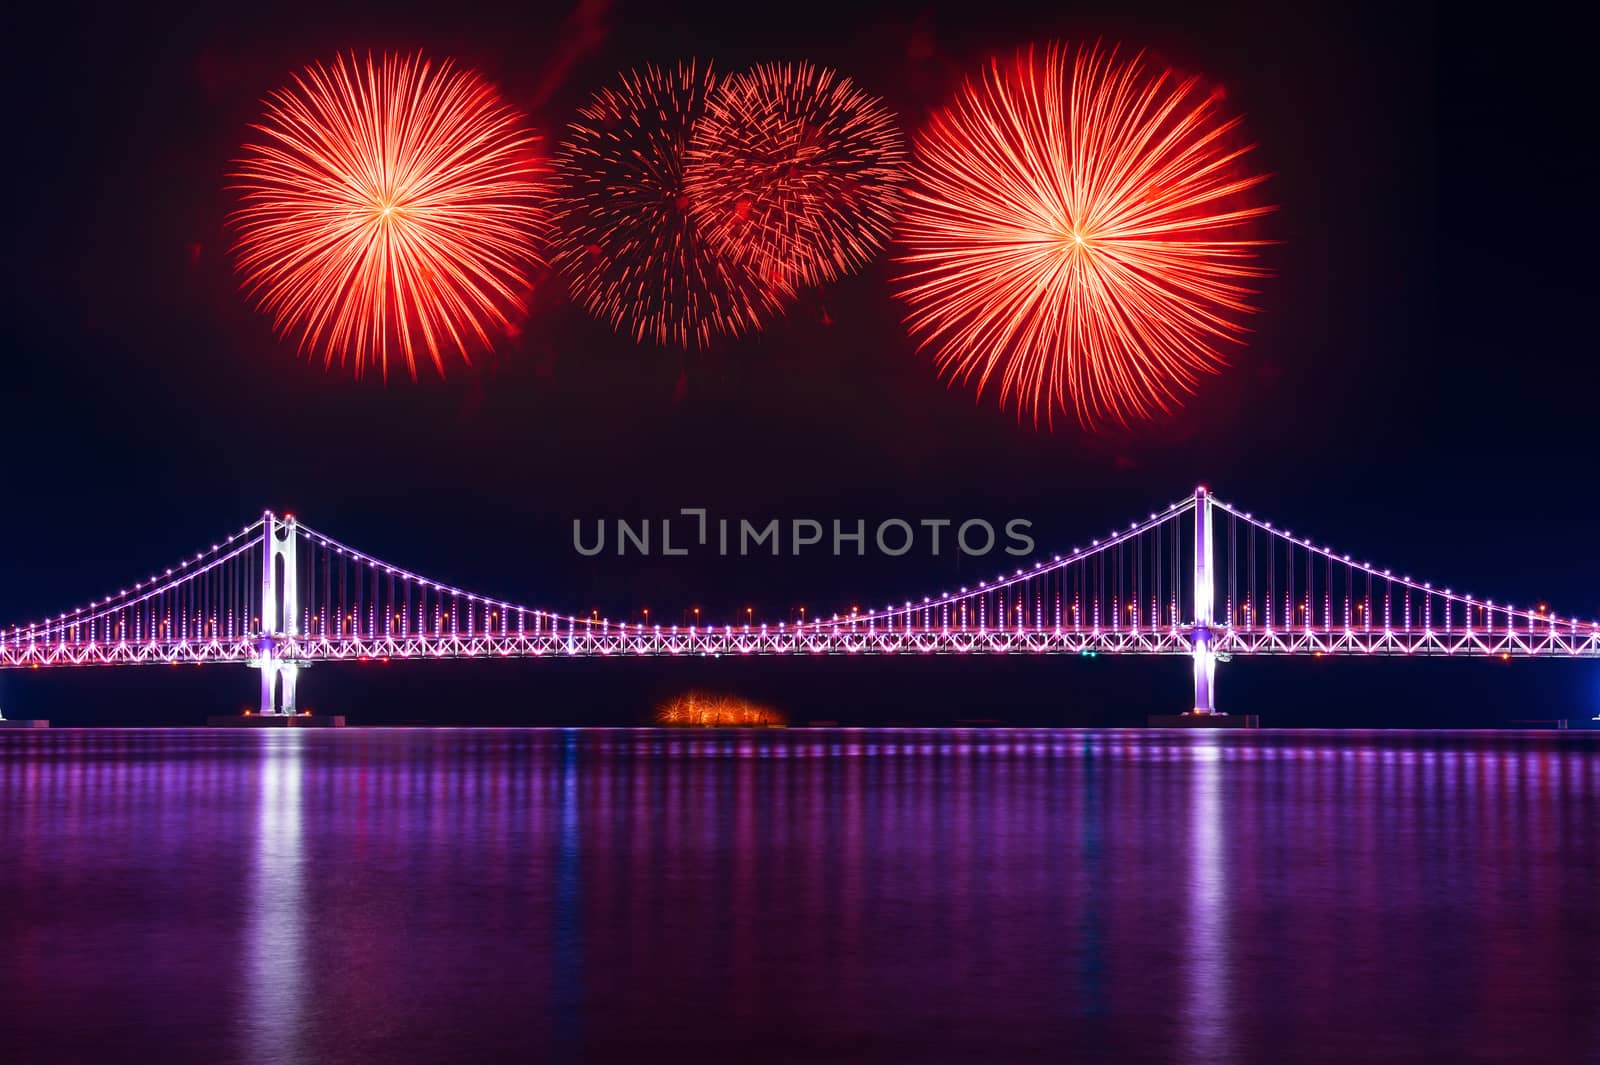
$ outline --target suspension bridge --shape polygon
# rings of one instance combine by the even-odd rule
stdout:
[[[70,612],[0,630],[0,669],[54,669],[96,666],[225,663],[249,666],[260,673],[260,715],[296,714],[298,671],[311,663],[463,658],[925,654],[1177,654],[1193,659],[1195,714],[1215,714],[1216,664],[1236,655],[1600,658],[1600,623],[1558,616],[1543,605],[1521,609],[1394,573],[1277,526],[1216,498],[1203,489],[1074,550],[939,595],[798,622],[666,625],[583,617],[525,606],[443,584],[355,549],[288,516],[271,513],[166,570]]]

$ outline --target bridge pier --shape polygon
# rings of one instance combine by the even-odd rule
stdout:
[[[266,717],[276,714],[293,715],[297,713],[296,698],[298,665],[280,658],[282,638],[297,636],[299,624],[297,546],[298,530],[292,514],[279,521],[269,510],[264,516],[262,549],[263,553],[259,658],[257,666],[261,674],[260,716]]]
[[[1214,646],[1214,615],[1212,502],[1205,488],[1200,485],[1195,494],[1194,618],[1192,632],[1192,652],[1194,699],[1192,708],[1185,713],[1176,715],[1148,715],[1148,727],[1254,728],[1260,725],[1256,715],[1228,715],[1217,710],[1215,704],[1217,655]]]
[[[264,657],[255,667],[259,670],[261,682],[259,713],[264,716],[276,714],[297,714],[296,690],[299,668],[297,664]]]
[[[265,716],[276,712],[276,685],[277,669],[275,663],[264,660],[257,668],[259,672],[260,682],[260,699],[258,705],[258,713]]]
[[[298,710],[297,697],[297,680],[304,663],[281,660],[275,657],[275,650],[269,642],[263,641],[262,655],[250,665],[259,671],[261,680],[259,711],[254,713],[247,710],[243,715],[213,716],[207,717],[207,725],[217,727],[345,727],[345,718],[341,715],[316,715]]]
[[[1198,715],[1214,715],[1218,713],[1214,705],[1216,660],[1216,656],[1210,647],[1210,635],[1208,631],[1203,637],[1197,633],[1195,649],[1193,653],[1194,694],[1194,705],[1190,713]]]
[[[1191,712],[1196,715],[1210,715],[1216,713],[1214,705],[1215,672],[1216,658],[1212,648],[1213,600],[1212,504],[1206,489],[1200,485],[1195,492],[1195,530],[1193,664],[1195,699]]]
[[[344,716],[300,713],[297,700],[298,674],[305,663],[281,657],[299,632],[298,570],[296,552],[298,529],[292,514],[280,520],[270,511],[264,513],[262,546],[261,617],[256,659],[249,664],[260,674],[260,695],[257,714],[207,718],[208,725],[234,727],[343,727]]]

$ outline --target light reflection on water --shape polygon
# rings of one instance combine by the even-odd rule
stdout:
[[[302,761],[306,732],[286,729],[261,736],[259,774],[260,790],[248,913],[249,974],[240,1004],[239,1027],[248,1037],[250,1058],[259,1061],[294,1060],[300,1056],[298,1037],[304,1026],[304,999],[308,962],[306,943],[312,914],[308,912],[302,839]]]
[[[846,730],[683,732],[636,730],[61,731],[0,734],[0,1009],[9,1061],[707,1061],[738,1055],[764,1061],[1589,1061],[1600,1055],[1599,734]]]
[[[1183,999],[1183,1029],[1188,1043],[1182,1059],[1200,1062],[1225,1061],[1230,1059],[1231,978],[1228,920],[1229,888],[1224,855],[1223,810],[1220,797],[1223,753],[1218,733],[1198,731],[1188,734],[1194,764],[1189,781],[1188,857],[1186,862],[1187,914],[1185,985]]]

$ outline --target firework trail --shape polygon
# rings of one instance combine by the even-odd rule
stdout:
[[[233,249],[243,288],[272,319],[279,335],[298,334],[300,351],[353,367],[358,377],[373,364],[387,377],[391,354],[398,352],[415,378],[419,351],[443,374],[446,353],[470,362],[470,347],[492,348],[491,330],[508,331],[523,308],[520,292],[537,258],[532,245],[541,223],[542,174],[533,150],[537,139],[483,79],[446,61],[437,66],[420,56],[357,60],[355,56],[309,67],[268,100],[267,112],[230,177],[242,204],[229,218],[238,235]]]
[[[905,140],[883,104],[831,69],[803,63],[797,65],[765,64],[725,80],[710,97],[704,118],[696,124],[687,157],[685,183],[694,217],[719,253],[791,286],[819,284],[856,271],[874,256],[890,236],[905,177]]]
[[[693,128],[717,82],[711,70],[689,62],[669,71],[652,66],[625,75],[593,96],[570,127],[555,162],[559,188],[555,216],[558,232],[554,259],[576,301],[596,317],[638,340],[685,348],[707,346],[717,337],[752,333],[781,312],[791,291],[784,285],[760,278],[750,269],[713,252],[691,219],[684,183],[684,155]]]
[[[1240,120],[1221,114],[1221,98],[1188,79],[1100,49],[1051,46],[1040,57],[1031,49],[989,69],[932,119],[915,144],[914,185],[903,213],[900,294],[909,304],[908,326],[949,378],[997,388],[1001,402],[1039,419],[1069,408],[1086,427],[1144,419],[1172,410],[1201,378],[1226,363],[1220,346],[1243,340],[1243,318],[1252,312],[1250,280],[1262,277],[1248,223],[1272,210],[1253,194],[1265,176],[1246,173],[1240,161],[1250,149],[1234,142]]]

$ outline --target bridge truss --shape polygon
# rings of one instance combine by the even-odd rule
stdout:
[[[299,667],[315,662],[468,658],[897,654],[1136,654],[1188,656],[1194,663],[1196,712],[1212,712],[1216,662],[1237,655],[1312,655],[1600,658],[1600,623],[1484,600],[1355,560],[1216,499],[1204,489],[1082,547],[941,595],[806,621],[723,625],[663,625],[577,617],[468,592],[379,560],[299,522],[270,513],[177,565],[76,610],[0,630],[0,668],[51,668],[148,664],[229,663],[250,665],[261,673],[261,713],[294,713]]]

